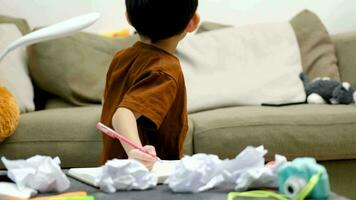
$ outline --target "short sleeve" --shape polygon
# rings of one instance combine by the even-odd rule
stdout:
[[[112,73],[114,69],[118,62],[117,55],[115,55],[112,61],[111,62],[111,63],[107,72],[106,75],[105,90],[104,89],[103,96],[105,98],[107,94],[107,90],[106,89],[109,88],[109,84],[111,80]],[[118,54],[121,52],[117,53]]]
[[[177,84],[175,80],[169,75],[163,72],[159,71],[154,71],[156,72],[151,72],[143,78],[137,81],[126,93],[123,99],[119,105],[119,107],[124,107],[141,114],[152,122],[153,122],[157,129],[159,128],[163,120],[166,116],[172,105],[176,97],[177,93]]]

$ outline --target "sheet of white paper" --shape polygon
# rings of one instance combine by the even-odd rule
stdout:
[[[102,170],[102,175],[97,181],[98,186],[105,192],[112,193],[116,192],[118,190],[145,190],[153,187],[157,185],[157,177],[150,173],[148,169],[144,165],[139,162],[135,160],[126,160],[112,159],[114,160],[107,161]]]
[[[7,169],[7,174],[10,179],[16,183],[19,189],[23,189],[27,187],[36,190],[40,192],[49,192],[53,191],[58,192],[62,192],[70,187],[70,182],[62,171],[59,165],[61,160],[57,157],[53,159],[47,156],[41,156],[37,155],[25,160],[8,160],[4,157],[0,158]]]
[[[160,160],[162,161],[157,161],[154,165],[151,171],[152,174],[157,177],[159,185],[161,183],[165,183],[166,179],[174,172],[175,166],[181,161],[179,160]]]
[[[99,180],[102,175],[102,167],[94,167],[92,168],[72,168],[68,170],[68,175],[92,186],[99,187],[97,181],[98,180]]]
[[[95,187],[99,187],[97,181],[98,180],[99,180],[102,175],[102,168],[104,167],[95,167],[93,168],[72,168],[68,170],[68,175],[81,181]],[[167,178],[172,174],[176,164],[180,161],[178,160],[161,160],[163,161],[156,162],[153,167],[150,173],[157,177],[158,181],[158,185],[164,183]]]
[[[22,199],[28,199],[32,196],[36,195],[38,193],[34,190],[29,188],[25,188],[19,189],[17,185],[14,183],[4,182],[0,182],[0,199],[8,199],[8,200],[17,198]]]

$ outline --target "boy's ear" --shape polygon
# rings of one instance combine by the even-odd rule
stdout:
[[[196,30],[200,22],[200,17],[198,13],[195,13],[194,15],[188,24],[185,30],[185,32],[192,32]]]

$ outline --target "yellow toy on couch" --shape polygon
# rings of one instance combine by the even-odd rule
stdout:
[[[17,126],[19,118],[20,112],[14,96],[4,87],[0,86],[0,142],[1,142],[6,138],[12,135],[14,132]]]

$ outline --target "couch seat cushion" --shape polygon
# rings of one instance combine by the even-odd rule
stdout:
[[[356,159],[356,150],[355,146],[356,140],[356,106],[352,105],[345,106],[341,105],[298,105],[296,106],[274,107],[232,107],[219,109],[196,113],[190,116],[194,124],[194,136],[193,141],[195,153],[202,152],[216,154],[224,158],[233,158],[243,149],[249,145],[257,146],[264,145],[269,150],[267,159],[272,159],[274,154],[281,154],[286,156],[291,159],[296,157],[305,156],[311,156],[315,157],[319,160],[352,159]]]
[[[10,159],[25,159],[38,154],[42,155],[59,156],[62,162],[61,166],[66,168],[71,167],[87,167],[99,165],[99,156],[101,152],[101,134],[96,130],[95,126],[100,117],[101,110],[101,106],[93,106],[89,107],[84,107],[57,109],[46,110],[22,114],[20,118],[19,125],[14,135],[3,142],[0,146],[0,154]]]
[[[102,137],[95,127],[100,118],[101,106],[89,106],[87,107],[55,108],[23,114],[21,115],[18,128],[14,134],[6,140],[0,144],[0,156],[4,156],[10,159],[26,159],[37,154],[52,156],[52,157],[59,156],[62,162],[61,167],[65,168],[76,167],[95,167],[99,165],[100,155],[102,148]],[[184,146],[185,154],[191,155],[193,151],[192,133],[193,129],[192,121],[189,119],[189,128]],[[5,168],[0,161],[0,169]]]

